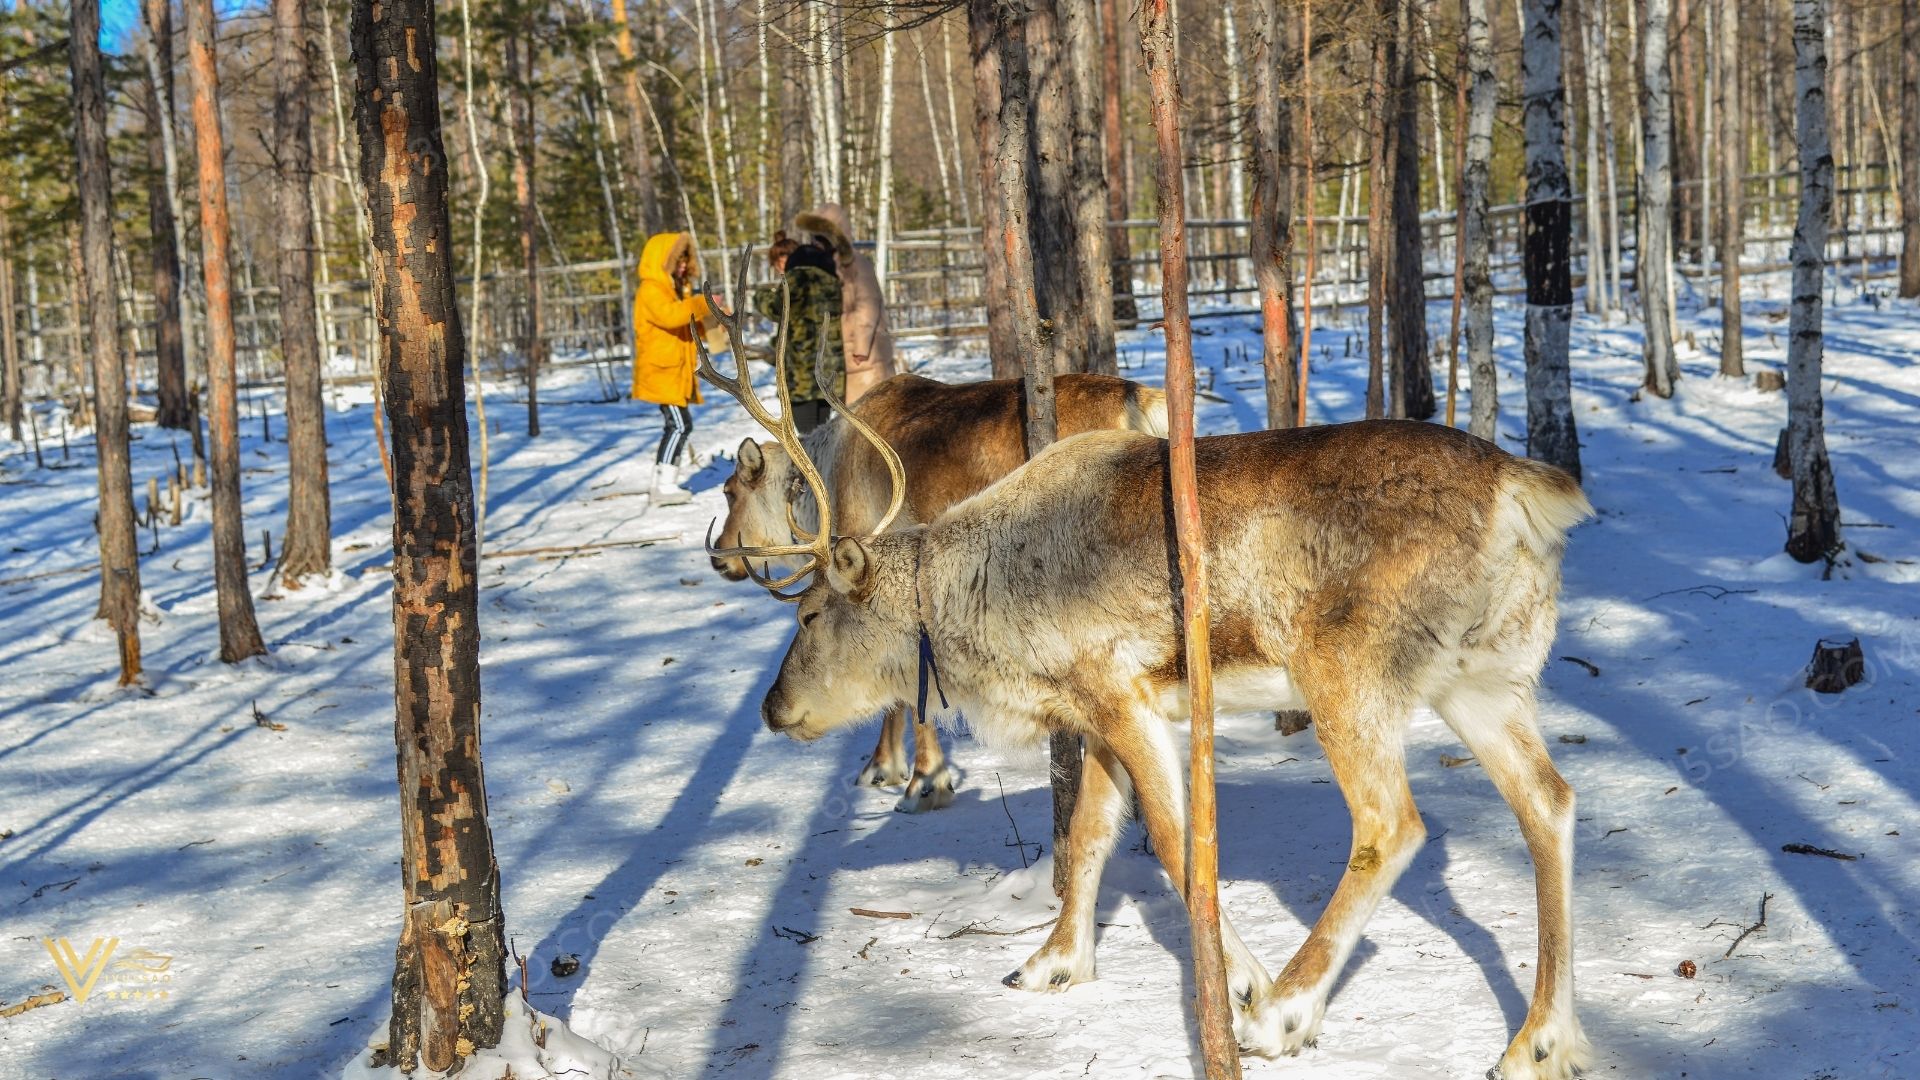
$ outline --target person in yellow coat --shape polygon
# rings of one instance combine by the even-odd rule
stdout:
[[[711,309],[705,298],[691,291],[690,283],[698,267],[691,237],[685,233],[663,233],[650,236],[642,252],[633,312],[636,343],[631,392],[632,399],[657,403],[663,416],[663,429],[654,467],[653,498],[658,505],[686,502],[692,496],[678,484],[677,461],[682,451],[687,449],[693,426],[688,405],[702,401],[696,380],[697,350],[695,334],[705,332],[699,322],[710,317]]]

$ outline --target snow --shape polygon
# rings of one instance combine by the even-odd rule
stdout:
[[[542,439],[526,440],[510,386],[493,386],[490,551],[664,537],[658,544],[483,560],[486,764],[509,934],[529,965],[526,1009],[476,1075],[795,1076],[1194,1076],[1184,911],[1133,827],[1108,870],[1100,900],[1099,981],[1057,995],[1014,992],[998,982],[1042,942],[1051,910],[1044,761],[956,737],[951,751],[967,777],[952,807],[923,816],[892,813],[895,793],[851,787],[874,730],[800,746],[762,730],[757,705],[791,631],[790,610],[710,572],[699,540],[722,506],[723,461],[691,478],[692,504],[654,509],[644,494],[659,422],[651,406],[599,402],[592,372],[552,377]],[[1716,310],[1683,313],[1685,380],[1674,400],[1636,399],[1640,344],[1634,327],[1576,316],[1573,390],[1596,520],[1573,534],[1556,656],[1545,673],[1542,724],[1579,799],[1576,998],[1603,1076],[1838,1078],[1920,1076],[1920,819],[1920,590],[1920,310],[1842,290],[1828,312],[1827,427],[1852,557],[1831,579],[1780,554],[1789,489],[1768,467],[1786,399],[1714,378]],[[230,668],[218,662],[205,496],[144,561],[146,683],[117,690],[91,572],[20,579],[92,561],[92,446],[76,437],[69,467],[40,470],[15,446],[0,469],[0,1001],[65,987],[40,939],[110,937],[172,957],[167,998],[64,1001],[0,1021],[0,1077],[365,1077],[365,1047],[382,1042],[400,908],[392,733],[388,504],[365,400],[343,392],[330,414],[338,574],[294,592],[261,570],[252,582],[272,656]],[[1478,1077],[1502,1052],[1531,994],[1534,930],[1532,876],[1512,816],[1444,728],[1422,711],[1408,741],[1414,788],[1432,837],[1376,917],[1333,997],[1320,1046],[1298,1059],[1246,1063],[1250,1077]],[[1223,905],[1255,954],[1277,971],[1326,901],[1346,858],[1347,816],[1311,732],[1282,738],[1262,714],[1220,718]],[[1223,360],[1259,344],[1250,319],[1202,322],[1203,430],[1247,428],[1263,411],[1258,368]],[[1345,358],[1355,312],[1315,326],[1314,419],[1358,416],[1365,361]],[[284,521],[285,449],[243,421],[248,536]],[[1870,681],[1834,698],[1806,692],[1799,675],[1818,637],[1860,636]],[[1749,367],[1784,363],[1784,277],[1749,280]],[[1519,310],[1499,311],[1504,444],[1520,446]],[[724,400],[697,410],[696,446],[729,452],[753,428]],[[982,377],[978,349],[920,346],[907,355],[939,378]],[[134,450],[136,489],[172,463],[171,435],[143,426]],[[1160,380],[1159,338],[1136,332],[1122,350],[1131,376]],[[1855,862],[1782,852],[1792,842],[1862,855]],[[1766,925],[1723,956],[1766,895]],[[580,958],[570,978],[549,972],[560,954]]]

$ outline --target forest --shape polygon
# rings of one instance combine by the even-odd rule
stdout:
[[[0,0],[0,895],[6,895],[0,1077],[105,1076],[988,1076],[1879,1076],[1915,1072],[1920,716],[1920,0]]]

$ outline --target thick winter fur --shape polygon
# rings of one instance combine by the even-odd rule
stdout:
[[[1198,473],[1210,568],[1212,655],[1219,708],[1232,711],[1305,704],[1353,819],[1349,867],[1316,927],[1275,980],[1228,929],[1225,936],[1238,1039],[1251,1054],[1295,1054],[1318,1038],[1328,995],[1370,916],[1426,836],[1405,776],[1403,741],[1413,707],[1431,704],[1470,749],[1516,814],[1538,875],[1539,949],[1535,995],[1525,1022],[1496,1068],[1505,1080],[1566,1080],[1589,1053],[1572,1005],[1571,868],[1574,795],[1553,766],[1535,721],[1535,686],[1552,641],[1565,531],[1591,511],[1572,478],[1452,429],[1410,422],[1375,422],[1199,439]],[[1186,690],[1165,472],[1167,443],[1138,434],[1106,431],[1063,440],[1022,469],[921,527],[835,544],[832,561],[799,602],[800,629],[762,708],[769,728],[809,740],[913,693],[919,621],[927,623],[948,694],[984,737],[1033,743],[1052,730],[1083,734],[1091,760],[1070,834],[1068,893],[1050,940],[1006,981],[1026,989],[1056,989],[1093,977],[1094,894],[1131,788],[1137,794],[1153,844],[1176,888],[1184,884],[1184,784],[1175,728]]]
[[[908,479],[907,498],[896,527],[930,521],[961,500],[978,493],[1025,462],[1023,399],[1019,379],[952,385],[912,375],[898,375],[878,385],[853,408],[899,454]],[[735,473],[724,486],[730,510],[717,542],[722,548],[790,543],[789,501],[802,528],[812,528],[818,515],[789,457],[777,444],[748,441],[740,446]],[[891,495],[889,473],[874,447],[838,419],[809,433],[803,444],[832,494],[834,526],[847,535],[867,535],[883,516]],[[1062,437],[1094,430],[1123,429],[1164,437],[1167,411],[1163,391],[1109,376],[1070,373],[1055,380],[1056,413]],[[878,786],[907,785],[899,808],[911,812],[947,805],[956,781],[931,724],[915,723],[914,763],[908,773],[903,709],[888,708],[878,744],[858,782]],[[732,581],[746,578],[745,558],[714,558],[714,568]]]

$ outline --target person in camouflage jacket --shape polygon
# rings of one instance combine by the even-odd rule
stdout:
[[[779,232],[768,256],[781,279],[759,288],[753,295],[757,312],[777,325],[781,322],[783,282],[786,292],[788,342],[786,357],[787,382],[797,428],[803,435],[827,419],[831,413],[820,387],[823,382],[837,398],[845,393],[840,320],[842,297],[831,250],[816,244],[798,244]]]

